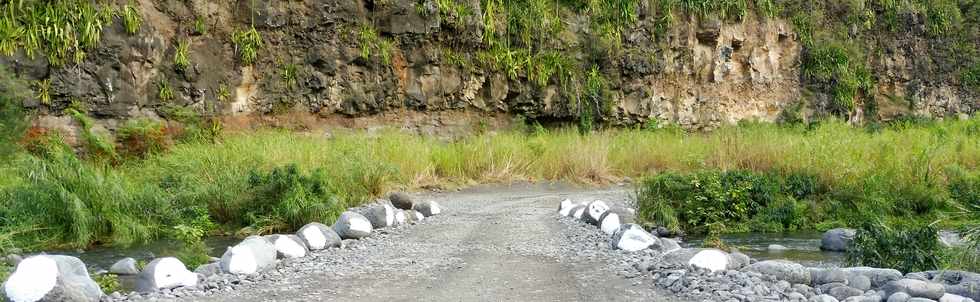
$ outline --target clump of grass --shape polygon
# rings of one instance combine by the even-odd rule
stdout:
[[[390,65],[391,63],[392,50],[394,46],[392,41],[386,38],[380,37],[374,27],[367,25],[363,25],[358,29],[357,34],[358,44],[361,50],[361,56],[364,60],[368,60],[374,55],[378,56],[384,65]]]
[[[297,85],[298,71],[298,65],[292,62],[286,63],[280,62],[279,64],[280,68],[279,73],[280,79],[285,87],[288,89],[292,89]]]
[[[117,275],[111,274],[100,274],[102,275],[97,275],[93,278],[96,283],[104,293],[111,293],[119,291],[121,289],[121,285]]]
[[[168,149],[173,143],[165,125],[161,122],[148,119],[134,119],[127,122],[116,131],[116,139],[119,143],[119,151],[121,155],[131,157],[144,157],[151,154],[162,152]]]
[[[51,95],[51,83],[50,79],[44,79],[36,82],[34,86],[37,94],[36,97],[41,103],[46,105],[50,105],[52,100]]]
[[[182,72],[187,70],[190,65],[189,52],[189,40],[178,40],[175,49],[173,62],[175,70]]]
[[[173,90],[170,85],[168,80],[165,78],[163,78],[158,81],[157,86],[157,98],[162,102],[166,103],[173,100],[175,96]]]
[[[122,7],[122,16],[124,27],[126,30],[126,32],[132,35],[138,33],[141,27],[143,22],[143,18],[140,12],[137,4],[132,0],[131,0]]]
[[[235,44],[235,48],[240,60],[243,65],[250,65],[254,63],[258,56],[258,50],[262,47],[264,43],[261,35],[253,25],[248,29],[235,31],[232,36],[232,42]]]
[[[937,234],[938,230],[934,226],[919,224],[904,224],[886,225],[881,223],[867,222],[860,227],[852,245],[847,254],[847,261],[850,265],[894,268],[904,272],[914,272],[935,270],[944,268],[946,256],[944,255],[945,249],[941,246]],[[903,248],[894,248],[900,244]]]
[[[195,18],[194,25],[194,34],[199,35],[203,35],[207,34],[207,26],[203,17],[199,16]]]

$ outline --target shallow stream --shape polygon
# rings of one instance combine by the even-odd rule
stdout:
[[[763,260],[772,260],[781,259],[790,260],[807,266],[818,267],[839,267],[843,265],[844,259],[844,253],[821,251],[820,246],[822,233],[816,232],[798,232],[796,233],[746,233],[722,235],[722,241],[726,244],[736,248],[754,259]],[[701,247],[704,238],[685,238],[684,247]],[[773,244],[784,246],[786,250],[772,250],[768,247]]]

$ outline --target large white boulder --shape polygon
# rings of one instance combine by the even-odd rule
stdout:
[[[669,264],[678,267],[687,267],[692,266],[709,270],[715,272],[725,270],[730,266],[731,258],[726,252],[716,249],[681,248],[668,252],[664,254],[664,261]]]
[[[396,225],[395,215],[396,211],[394,207],[386,203],[382,203],[374,206],[368,209],[365,215],[371,223],[372,227],[376,229],[392,226]]]
[[[311,223],[304,226],[297,232],[297,236],[302,240],[308,249],[313,250],[320,250],[333,247],[341,247],[341,239],[335,231],[327,226],[320,223]]]
[[[408,222],[408,218],[406,215],[405,211],[401,209],[396,209],[394,216],[395,225],[400,225],[404,224]]]
[[[76,257],[57,255],[39,255],[26,258],[19,262],[15,270],[6,281],[3,286],[5,295],[10,301],[17,302],[52,301],[71,301],[90,302],[99,301],[104,294],[96,282],[91,279],[83,262]]]
[[[196,286],[199,278],[197,273],[189,271],[181,261],[173,257],[165,257],[156,259],[147,264],[143,271],[137,276],[136,285],[136,290],[140,292],[152,292],[164,289],[170,289],[180,287]]]
[[[634,224],[624,224],[610,237],[610,246],[614,248],[630,252],[635,252],[659,245],[658,239],[654,236],[644,230],[641,226]]]
[[[371,222],[364,216],[355,212],[346,211],[338,218],[333,227],[333,228],[342,239],[360,239],[369,236],[373,230]]]
[[[601,218],[603,214],[609,211],[610,207],[607,203],[601,200],[595,200],[587,205],[585,213],[583,215],[582,219],[587,223],[598,226]]]
[[[265,237],[268,241],[272,243],[277,253],[277,257],[281,259],[284,258],[300,258],[306,256],[308,249],[302,239],[295,235],[270,235]]]
[[[275,266],[277,253],[275,246],[264,238],[256,236],[251,236],[234,246],[228,248],[221,258],[220,263],[222,271],[226,273],[237,274],[254,274],[258,272],[266,270]]]
[[[419,202],[414,204],[412,209],[422,214],[423,216],[428,217],[440,214],[443,211],[440,205],[436,201],[429,201]]]
[[[605,233],[611,235],[616,231],[621,224],[634,223],[635,215],[630,209],[621,207],[612,207],[604,213],[602,215],[599,219],[599,228]]]
[[[570,199],[563,199],[559,204],[559,206],[558,211],[561,216],[566,217],[570,215],[570,211],[574,204]]]

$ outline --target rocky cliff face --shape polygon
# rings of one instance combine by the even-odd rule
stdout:
[[[81,102],[110,130],[120,121],[136,117],[167,118],[182,108],[228,117],[262,114],[307,113],[321,118],[382,116],[391,112],[514,114],[545,120],[573,120],[582,113],[571,88],[553,79],[543,85],[532,82],[527,72],[486,68],[477,62],[485,33],[484,13],[478,0],[456,1],[469,8],[469,14],[458,16],[440,14],[435,1],[392,0],[218,1],[138,0],[138,6],[145,20],[137,35],[127,34],[119,21],[105,28],[100,44],[81,64],[54,68],[41,57],[29,59],[21,52],[9,57],[0,57],[0,63],[23,78],[34,80],[50,79],[51,102],[29,101],[24,104],[41,112],[41,123],[53,127],[66,122],[60,111],[74,102]],[[693,129],[707,129],[745,119],[775,121],[787,107],[809,98],[806,114],[819,115],[828,96],[811,90],[815,84],[801,80],[800,61],[804,50],[790,22],[779,19],[767,20],[750,15],[738,22],[678,15],[675,24],[658,35],[652,9],[641,0],[637,20],[621,33],[622,46],[606,59],[592,60],[603,74],[609,108],[600,118],[610,124],[636,124],[653,119]],[[977,92],[960,86],[955,77],[944,75],[950,65],[923,52],[934,48],[930,40],[912,32],[893,40],[875,42],[884,50],[869,62],[877,78],[876,94],[883,119],[913,113],[941,117],[974,112],[979,108]],[[564,26],[558,46],[579,62],[589,61],[597,42],[589,34],[588,17],[562,11]],[[232,34],[253,24],[265,41],[254,65],[241,64]],[[189,41],[189,68],[177,72],[173,61],[178,41]],[[173,91],[173,98],[162,97],[161,90]],[[194,22],[204,23],[206,30],[200,33]]]

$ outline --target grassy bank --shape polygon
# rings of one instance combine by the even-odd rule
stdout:
[[[789,127],[766,124],[743,124],[700,134],[671,130],[611,130],[582,135],[572,130],[517,130],[473,136],[450,142],[392,131],[371,134],[355,132],[335,134],[330,138],[272,130],[226,136],[217,142],[179,143],[168,150],[106,164],[76,158],[71,151],[48,147],[43,155],[21,155],[2,168],[10,172],[0,183],[3,194],[0,225],[0,247],[38,248],[60,246],[84,247],[93,244],[125,244],[170,235],[190,227],[204,230],[248,228],[255,233],[288,230],[307,220],[330,222],[341,209],[365,202],[394,188],[414,188],[523,180],[558,180],[593,184],[649,175],[741,173],[778,179],[802,174],[819,187],[821,198],[804,199],[822,214],[800,227],[846,223],[849,213],[873,213],[891,217],[952,218],[956,203],[949,189],[958,175],[974,175],[980,162],[980,119],[888,127],[872,131],[829,121],[813,127]],[[938,193],[939,199],[922,212],[890,211],[863,211],[881,206],[900,207],[903,196],[920,197]]]

